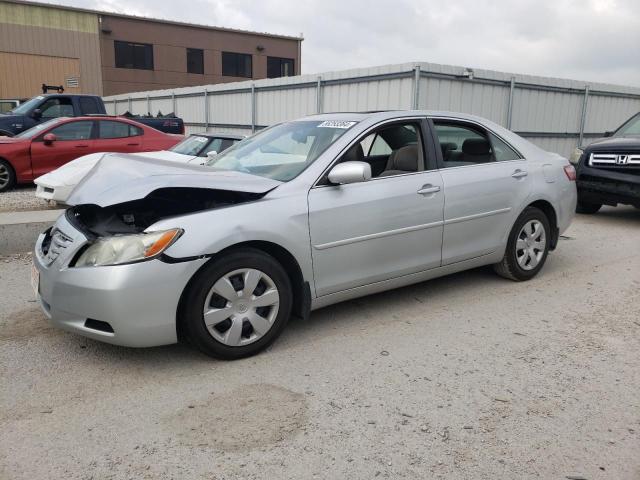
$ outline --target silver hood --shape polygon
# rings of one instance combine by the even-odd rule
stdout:
[[[148,158],[125,154],[111,154],[100,160],[78,184],[67,200],[67,205],[93,204],[103,207],[140,199],[159,189],[166,188],[191,188],[256,193],[266,193],[282,183],[276,180],[234,171],[218,170],[208,167],[191,164],[182,164],[171,161]]]

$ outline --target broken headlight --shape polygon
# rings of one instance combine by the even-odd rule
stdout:
[[[114,236],[102,238],[89,246],[79,257],[73,266],[77,267],[98,266],[117,265],[151,259],[156,257],[177,240],[184,230],[179,229],[172,229],[170,230],[131,235]]]

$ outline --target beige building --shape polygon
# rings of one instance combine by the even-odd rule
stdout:
[[[300,74],[301,43],[303,38],[244,31],[123,15],[16,0],[0,0],[0,98],[26,98],[40,93],[42,84],[63,86],[66,92],[106,95],[253,79],[270,78]]]

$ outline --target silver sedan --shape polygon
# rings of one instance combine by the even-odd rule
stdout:
[[[572,220],[576,202],[575,171],[566,159],[544,151],[491,121],[463,114],[417,111],[317,115],[273,126],[243,141],[211,160],[208,166],[181,165],[158,159],[146,159],[120,154],[98,163],[74,190],[67,202],[72,205],[54,226],[39,236],[34,255],[33,284],[44,313],[58,327],[105,342],[134,347],[158,346],[185,340],[211,356],[229,359],[252,355],[274,342],[291,317],[307,317],[311,311],[334,303],[485,265],[493,265],[497,274],[515,281],[529,280],[541,270],[549,253]]]

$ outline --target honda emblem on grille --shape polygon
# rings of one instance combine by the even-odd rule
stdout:
[[[628,161],[628,155],[618,155],[616,160],[616,164],[621,165],[626,165]]]

